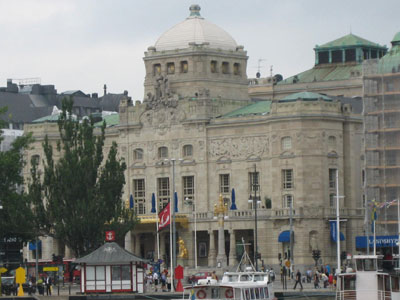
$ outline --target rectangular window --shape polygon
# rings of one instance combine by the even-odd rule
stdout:
[[[329,197],[329,205],[331,208],[336,207],[336,194],[330,194]]]
[[[283,189],[292,189],[294,185],[293,173],[293,169],[283,169],[282,172],[282,185]]]
[[[223,194],[229,194],[230,190],[230,181],[229,174],[220,174],[220,193]]]
[[[194,193],[195,189],[194,184],[194,176],[184,176],[183,179],[183,198],[185,201],[190,199],[193,206],[193,211],[194,209]]]
[[[283,208],[290,208],[291,205],[293,205],[293,196],[291,194],[287,194],[283,196]]]
[[[210,67],[211,69],[211,73],[215,73],[219,72],[217,70],[217,61],[211,61]]]
[[[254,196],[254,191],[258,195],[260,189],[259,188],[259,172],[249,172],[249,189],[250,193]]]
[[[222,70],[222,73],[225,74],[229,74],[229,63],[227,62],[222,62],[222,68],[221,66]]]
[[[240,75],[240,64],[238,63],[234,63],[233,67],[233,71],[234,75]]]
[[[168,203],[170,199],[170,191],[169,178],[167,177],[163,177],[165,178],[158,178],[157,182],[158,184],[157,188],[158,194],[159,207],[159,211],[161,211]]]
[[[134,203],[134,208],[137,214],[144,214],[146,213],[145,204],[145,199],[146,201],[145,194],[145,180],[143,179],[134,179],[133,183],[134,191],[134,199],[135,205]]]
[[[135,161],[142,160],[143,158],[143,149],[139,148],[138,148],[134,150],[134,159]]]
[[[180,62],[181,70],[180,69],[181,73],[187,73],[188,71],[188,62],[186,61],[182,61]]]
[[[338,169],[329,169],[329,188],[331,189],[335,189],[336,187],[336,170]]]
[[[154,64],[153,67],[153,73],[154,77],[156,75],[160,75],[161,73],[161,65],[159,64]]]
[[[174,74],[175,72],[175,66],[173,62],[169,63],[167,63],[167,74]]]

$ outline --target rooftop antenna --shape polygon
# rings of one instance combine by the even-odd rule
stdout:
[[[261,76],[260,69],[261,71],[261,63],[262,61],[266,61],[266,59],[263,59],[259,58],[258,60],[258,64],[256,76],[258,78],[262,77]]]

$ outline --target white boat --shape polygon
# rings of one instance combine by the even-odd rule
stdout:
[[[270,272],[260,272],[256,271],[246,251],[244,251],[242,258],[237,268],[236,272],[225,272],[220,282],[214,279],[209,278],[199,281],[197,285],[184,288],[184,292],[183,299],[207,299],[240,300],[265,299],[272,300],[276,300],[273,290],[273,283],[270,276]]]
[[[344,273],[338,274],[336,298],[338,300],[400,300],[399,279],[399,273],[395,271],[392,267],[392,261],[388,262],[391,267],[384,269],[382,256],[378,255],[356,255],[353,257],[356,270],[348,270]]]
[[[192,287],[186,287],[184,293],[184,299],[233,299],[237,300],[266,299],[270,300],[275,299],[273,289],[273,285],[268,272],[246,271],[244,272],[225,272],[221,281],[222,282],[216,282],[212,280],[204,284],[204,282],[200,280],[199,284]]]

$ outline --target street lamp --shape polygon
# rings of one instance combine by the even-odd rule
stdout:
[[[255,240],[255,246],[254,257],[255,267],[258,272],[258,258],[260,257],[258,251],[258,242],[257,213],[257,207],[260,201],[258,201],[256,193],[259,185],[258,182],[258,177],[256,167],[256,165],[254,165],[254,169],[252,186],[254,192],[254,196],[250,195],[249,202],[253,204],[255,218],[254,223],[255,221],[254,227],[255,225],[255,236],[254,234]]]
[[[195,269],[197,269],[197,219],[196,208],[196,204],[193,200],[186,197],[185,200],[185,204],[191,205],[192,209],[192,214],[194,214],[194,241],[195,263]]]

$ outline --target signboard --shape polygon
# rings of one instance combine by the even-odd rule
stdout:
[[[106,241],[114,241],[115,239],[115,231],[106,231]]]
[[[46,271],[44,272],[49,271],[58,271],[59,268],[57,267],[43,267],[43,271]]]
[[[376,246],[377,248],[388,247],[396,247],[399,239],[398,235],[393,235],[389,236],[376,236]],[[356,248],[366,248],[367,246],[367,237],[365,236],[357,236],[356,239]],[[369,247],[373,247],[374,245],[374,238],[373,236],[369,236]]]
[[[0,270],[0,274],[7,272],[7,269],[3,267],[1,267]]]

